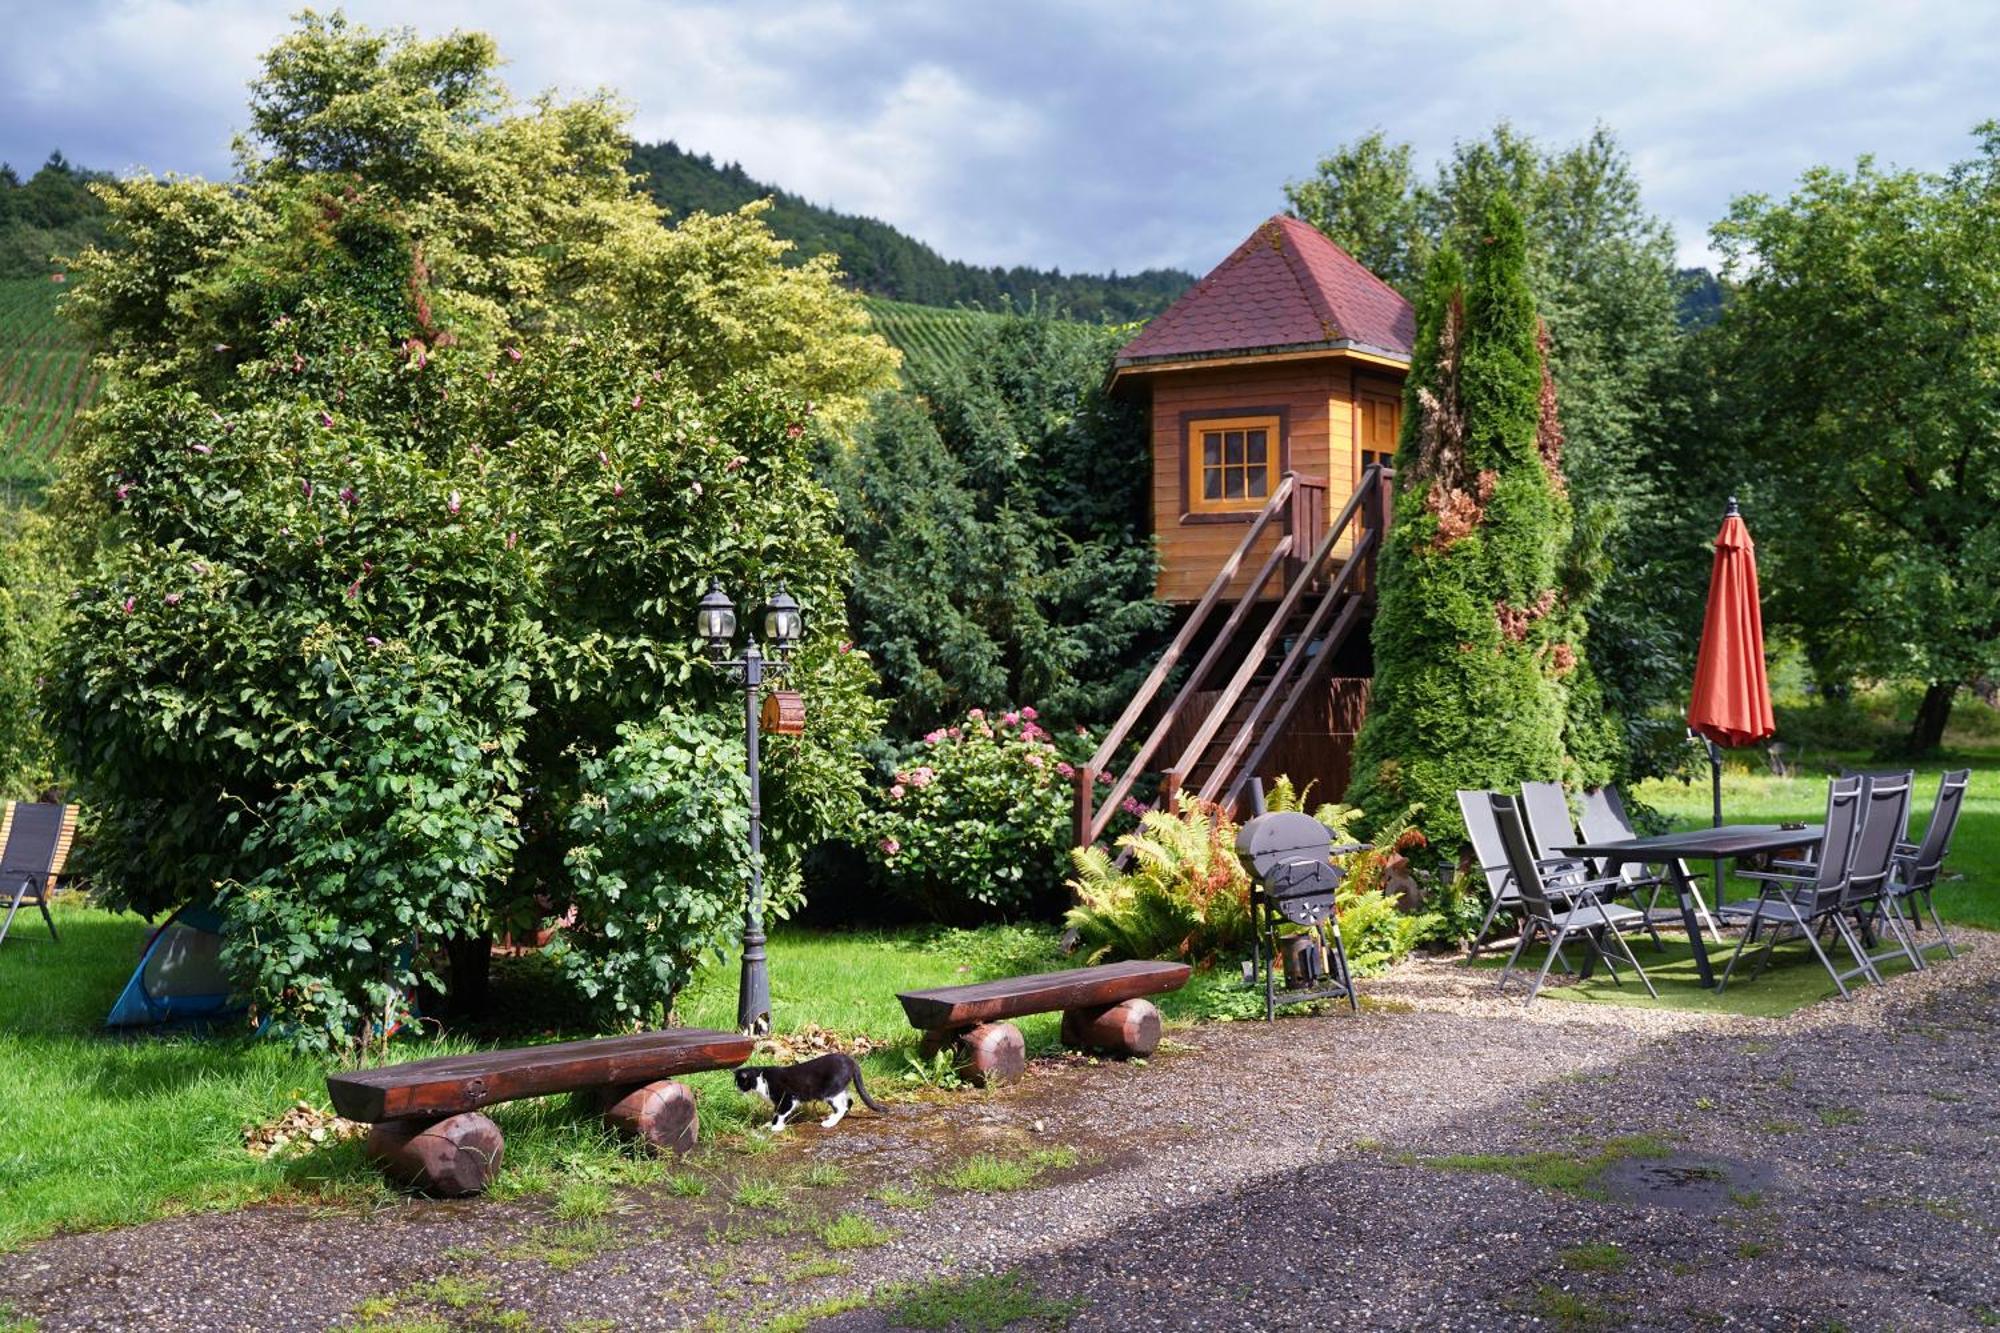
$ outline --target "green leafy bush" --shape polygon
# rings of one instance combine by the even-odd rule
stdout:
[[[867,852],[889,890],[936,920],[959,920],[1046,910],[1060,889],[1071,822],[1074,762],[1038,722],[1032,706],[991,716],[975,707],[954,725],[931,732],[909,752],[861,824]],[[1073,735],[1071,748],[1081,751],[1091,739]]]
[[[713,715],[670,711],[657,721],[622,724],[617,746],[582,763],[579,795],[569,814],[574,923],[559,939],[556,954],[564,973],[584,996],[602,999],[621,1019],[656,1023],[666,1016],[657,1009],[689,983],[704,951],[719,948],[740,922],[744,887],[751,867],[748,846],[748,786],[742,737]],[[796,881],[772,884],[771,914],[781,916],[797,895]]]
[[[79,579],[43,694],[52,733],[99,824],[86,867],[110,900],[154,912],[219,892],[231,965],[265,1017],[303,1046],[361,1040],[422,985],[464,998],[482,990],[489,932],[572,915],[563,968],[611,1022],[660,1017],[744,887],[739,693],[701,659],[689,612],[709,574],[748,600],[783,578],[808,610],[810,632],[786,682],[809,700],[805,734],[772,739],[766,757],[769,878],[780,906],[796,897],[800,851],[859,818],[864,752],[880,729],[869,660],[843,641],[847,558],[811,459],[892,373],[894,358],[823,261],[794,267],[751,212],[666,226],[626,179],[621,122],[603,101],[514,107],[492,76],[492,43],[473,35],[428,42],[308,15],[271,55],[254,93],[252,150],[238,185],[132,179],[105,191],[118,248],[80,256],[69,301],[110,368],[109,393],[67,464],[57,498]]]

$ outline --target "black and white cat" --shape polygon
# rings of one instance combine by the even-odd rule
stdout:
[[[832,1108],[832,1114],[819,1123],[829,1130],[838,1124],[850,1107],[849,1086],[872,1111],[880,1112],[885,1109],[868,1095],[858,1063],[848,1054],[834,1052],[788,1067],[763,1066],[738,1068],[735,1072],[736,1085],[741,1092],[759,1094],[771,1102],[777,1114],[769,1128],[775,1133],[784,1131],[787,1119],[805,1102],[824,1102]]]

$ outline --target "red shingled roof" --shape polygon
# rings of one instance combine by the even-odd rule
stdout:
[[[1351,346],[1406,360],[1411,356],[1415,330],[1413,309],[1403,297],[1306,222],[1280,215],[1269,219],[1191,290],[1149,323],[1119,354],[1118,365],[1286,349]]]

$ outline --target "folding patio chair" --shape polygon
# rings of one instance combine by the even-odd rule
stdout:
[[[1865,954],[1871,980],[1881,983],[1879,964],[1900,955],[1916,970],[1922,965],[1904,927],[1900,913],[1887,911],[1884,906],[1890,892],[1897,849],[1908,845],[1905,839],[1913,799],[1914,771],[1865,778],[1862,822],[1842,904],[1842,917],[1851,920],[1861,942],[1871,950],[1878,942],[1870,926],[1878,917],[1886,922],[1894,946]]]
[[[0,820],[0,891],[11,898],[4,922],[0,922],[0,943],[4,940],[19,909],[27,902],[39,907],[53,939],[59,939],[47,899],[74,836],[76,807],[52,803],[13,802]]]
[[[1767,968],[1779,939],[1793,930],[1803,937],[1835,983],[1843,998],[1852,998],[1846,982],[1856,977],[1880,980],[1846,916],[1858,902],[1849,883],[1858,869],[1865,881],[1877,855],[1884,875],[1907,809],[1908,785],[1885,784],[1880,799],[1871,800],[1871,778],[1840,778],[1831,783],[1824,835],[1812,874],[1796,875],[1766,869],[1753,876],[1763,887],[1745,914],[1724,909],[1727,916],[1744,916],[1745,931],[1716,990],[1724,991],[1747,947],[1765,927],[1770,928],[1757,971]],[[1830,926],[1841,938],[1857,965],[1844,973],[1838,969],[1818,941],[1819,931]],[[1862,860],[1864,832],[1867,836],[1868,860]]]
[[[1516,888],[1498,828],[1493,819],[1491,797],[1505,794],[1479,790],[1459,790],[1456,794],[1470,844],[1488,886],[1491,904],[1469,949],[1469,957],[1475,958],[1502,911],[1522,912],[1522,899]],[[1521,929],[1530,933],[1536,926],[1524,914]],[[1573,868],[1576,864],[1573,858],[1562,858],[1562,864]],[[1564,896],[1558,889],[1555,896]]]
[[[1636,885],[1632,875],[1570,856],[1559,849],[1578,840],[1565,790],[1560,783],[1549,781],[1522,782],[1520,807],[1531,843],[1545,866],[1567,857],[1578,880],[1618,880],[1621,887],[1603,896],[1618,897],[1630,893],[1646,917],[1646,929],[1657,949],[1665,948],[1651,919],[1651,900],[1642,904],[1638,901],[1648,888],[1656,899],[1660,884],[1658,877],[1649,875],[1642,867],[1629,867],[1640,876]]]
[[[1608,786],[1586,789],[1582,794],[1579,828],[1585,841],[1593,843],[1627,840],[1638,836],[1617,787]],[[1642,888],[1649,890],[1645,907],[1650,919],[1657,905],[1659,894],[1673,888],[1667,877],[1635,863],[1623,863],[1618,870],[1633,886],[1635,902]],[[1720,931],[1699,888],[1698,880],[1683,863],[1679,870],[1687,879],[1693,893],[1697,912],[1705,929],[1713,936]],[[1600,867],[1599,874],[1614,873],[1607,867]]]
[[[1793,858],[1770,857],[1760,868],[1738,868],[1739,876],[1761,884],[1770,879],[1776,886],[1777,896],[1789,898],[1801,892],[1802,882],[1816,879],[1823,855],[1833,837],[1837,808],[1859,794],[1862,780],[1859,774],[1847,774],[1829,780],[1827,806],[1822,822],[1827,834],[1809,856]],[[1758,909],[1760,898],[1718,904],[1715,911],[1730,924],[1747,925]],[[1850,820],[1845,823],[1847,847],[1841,852],[1844,859],[1852,854],[1851,842],[1856,825]]]
[[[1921,842],[1899,844],[1894,855],[1894,872],[1879,904],[1896,925],[1907,925],[1911,955],[1919,967],[1926,966],[1923,948],[1916,945],[1916,933],[1923,928],[1923,911],[1928,911],[1948,958],[1958,956],[1934,904],[1932,891],[1942,872],[1969,785],[1969,768],[1943,773],[1930,819]],[[1902,906],[1906,901],[1910,907],[1907,922],[1902,916]]]
[[[1526,1000],[1532,1004],[1566,940],[1581,937],[1604,964],[1617,985],[1624,985],[1607,944],[1613,942],[1653,997],[1658,995],[1624,938],[1623,929],[1645,925],[1644,914],[1635,908],[1604,902],[1600,894],[1621,891],[1622,879],[1579,881],[1556,866],[1548,866],[1536,857],[1514,798],[1504,793],[1489,793],[1489,806],[1506,855],[1506,861],[1525,916],[1539,925],[1549,937],[1549,949]],[[1532,932],[1524,928],[1499,978],[1498,987],[1503,990]]]

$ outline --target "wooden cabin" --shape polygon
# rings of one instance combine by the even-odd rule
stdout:
[[[1176,639],[1106,741],[1078,788],[1078,841],[1095,842],[1126,795],[1156,776],[1160,787],[1236,804],[1249,777],[1286,773],[1330,800],[1345,789],[1352,736],[1366,707],[1373,540],[1392,510],[1393,460],[1414,333],[1410,304],[1312,226],[1281,215],[1265,222],[1181,299],[1150,322],[1116,357],[1113,387],[1148,403],[1152,446],[1152,527],[1160,558],[1156,597],[1185,608]]]

